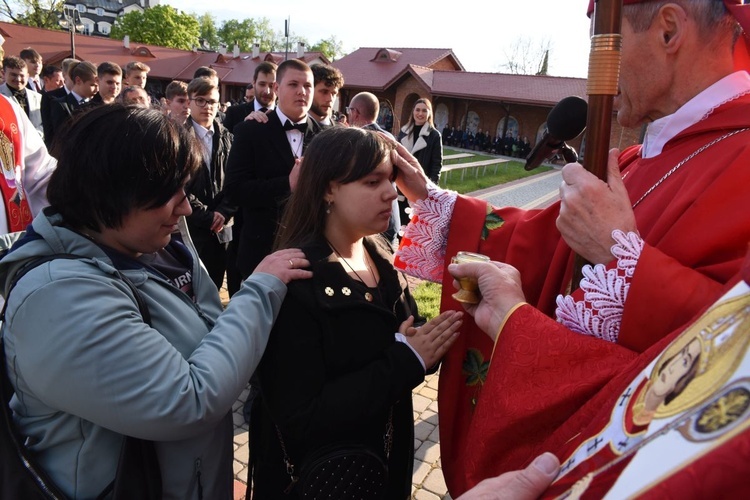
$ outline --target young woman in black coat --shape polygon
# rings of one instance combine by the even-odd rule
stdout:
[[[294,486],[288,496],[283,493],[292,482],[284,460],[285,452],[297,475],[310,455],[324,446],[355,443],[366,446],[388,464],[388,478],[383,499],[407,499],[410,495],[414,452],[412,391],[455,341],[462,313],[447,312],[418,328],[412,327],[417,311],[404,277],[392,268],[391,246],[379,235],[387,228],[395,193],[392,183],[396,172],[391,159],[395,145],[376,133],[355,128],[333,127],[319,134],[309,145],[302,165],[297,190],[291,198],[281,225],[278,248],[300,245],[311,263],[313,279],[291,284],[260,366],[262,404],[255,406],[251,424],[251,448],[253,468],[254,499],[299,498],[299,485]]]
[[[438,184],[443,160],[443,153],[441,133],[434,127],[432,106],[430,100],[425,98],[421,98],[416,101],[407,124],[400,129],[398,140],[418,161],[427,176],[433,183]],[[410,219],[405,209],[409,206],[405,198],[401,195],[399,201],[402,225],[406,225]]]

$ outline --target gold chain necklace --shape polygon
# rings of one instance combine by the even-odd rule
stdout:
[[[687,162],[710,147],[732,136],[745,131],[750,130],[750,128],[742,128],[744,129],[735,130],[715,139],[701,147],[689,155],[677,164],[663,176],[637,200],[632,206],[633,210],[638,205],[665,180]],[[623,180],[628,176],[629,172],[623,176]]]
[[[326,240],[327,242],[339,259],[343,261],[346,266],[353,272],[360,282],[364,284],[369,287],[366,282],[349,263],[337,250],[330,241]],[[369,288],[377,288],[378,281],[375,275],[368,262],[368,254],[365,248],[365,252],[364,263],[366,268],[369,272],[373,280],[374,286]]]

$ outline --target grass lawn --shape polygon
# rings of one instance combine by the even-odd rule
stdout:
[[[462,194],[471,192],[505,183],[522,178],[549,171],[549,167],[540,167],[530,171],[524,170],[523,166],[525,162],[519,158],[502,164],[496,168],[498,173],[494,174],[495,166],[488,166],[485,176],[481,174],[483,167],[469,168],[464,175],[465,180],[461,181],[461,170],[441,173],[440,186],[449,189],[454,190]],[[444,165],[452,165],[494,159],[498,156],[474,153],[472,157],[444,162]],[[444,156],[464,152],[445,147],[443,151]],[[480,176],[476,177],[476,168],[480,169]]]
[[[421,283],[414,289],[413,294],[414,298],[418,305],[419,313],[428,320],[432,319],[440,313],[440,305],[441,285],[426,281]]]

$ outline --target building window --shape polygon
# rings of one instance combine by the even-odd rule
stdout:
[[[86,6],[83,4],[77,4],[76,6],[77,10],[81,13],[86,13]]]
[[[96,10],[96,15],[100,16],[104,16],[104,9],[100,7],[97,7]]]
[[[519,138],[519,124],[515,117],[510,116],[508,123],[507,132],[514,138]],[[502,118],[499,122],[496,129],[496,134],[502,137],[505,126],[505,118]]]
[[[109,34],[111,30],[111,24],[104,22],[99,22],[98,24],[98,28],[99,32],[105,35]]]

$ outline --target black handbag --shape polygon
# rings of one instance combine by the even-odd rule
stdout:
[[[301,498],[310,500],[325,499],[349,499],[372,500],[384,498],[388,475],[388,466],[382,458],[367,446],[355,444],[342,444],[322,447],[309,456],[301,466],[298,487]]]
[[[391,451],[393,430],[391,407],[389,414],[384,440],[383,454],[379,454],[370,447],[357,443],[337,443],[324,446],[312,452],[303,460],[298,475],[294,474],[295,468],[289,457],[280,431],[277,425],[277,432],[281,446],[285,465],[291,481],[284,493],[289,494],[296,487],[300,498],[307,500],[381,500],[385,498],[388,475],[388,467],[387,462]]]
[[[7,499],[22,498],[26,500],[63,500],[67,498],[59,489],[38,464],[32,452],[23,445],[23,438],[13,422],[9,403],[14,391],[8,375],[3,340],[0,336],[0,405],[2,409],[2,427],[0,431],[0,498]],[[135,499],[156,500],[161,498],[162,493],[160,468],[153,442],[126,436],[121,449],[115,479],[98,495],[97,499],[110,498],[114,500]],[[39,258],[25,265],[16,273],[5,297],[6,301],[0,313],[0,321],[4,321],[9,293],[20,279],[31,269],[56,258],[78,259],[82,257],[68,254],[57,254]],[[124,281],[133,292],[144,322],[151,325],[151,318],[147,306],[140,293],[130,280],[118,271],[118,277]]]

